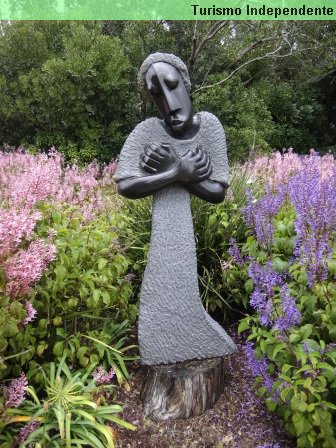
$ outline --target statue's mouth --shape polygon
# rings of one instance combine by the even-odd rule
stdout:
[[[177,119],[172,119],[171,122],[172,125],[175,126],[179,126],[183,124],[184,123],[183,120]]]

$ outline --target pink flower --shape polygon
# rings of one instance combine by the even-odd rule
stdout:
[[[19,378],[12,380],[8,388],[4,389],[6,399],[5,404],[6,407],[19,407],[25,399],[25,393],[28,386],[28,381],[23,371]]]
[[[42,239],[32,241],[27,250],[21,250],[7,260],[4,267],[7,279],[7,285],[6,290],[7,294],[13,298],[27,294],[31,285],[40,279],[44,270],[47,268],[48,263],[54,260],[56,249],[54,245],[46,242]]]
[[[109,384],[114,376],[116,374],[112,366],[108,372],[105,371],[102,365],[101,365],[93,372],[92,376],[95,382],[99,385]]]
[[[37,312],[37,311],[30,302],[26,302],[25,309],[26,307],[26,316],[24,320],[22,322],[23,325],[26,325],[34,320],[36,316]]]
[[[8,256],[11,252],[15,251],[22,241],[31,237],[35,226],[41,215],[39,212],[30,210],[26,208],[20,210],[16,209],[4,210],[0,210],[0,259]]]

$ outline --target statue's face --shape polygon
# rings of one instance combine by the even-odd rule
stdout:
[[[191,128],[193,119],[192,106],[191,100],[184,84],[180,72],[173,66],[164,62],[158,62],[151,65],[146,74],[146,86],[152,100],[159,111],[166,124],[170,126],[174,133],[182,134]]]

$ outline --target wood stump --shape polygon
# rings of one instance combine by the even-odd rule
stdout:
[[[142,390],[141,395],[145,414],[153,420],[183,419],[201,415],[207,409],[212,407],[218,399],[223,391],[224,383],[224,358],[212,358],[200,361],[191,361],[167,365],[147,366],[147,371]]]

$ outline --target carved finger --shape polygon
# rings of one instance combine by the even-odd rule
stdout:
[[[194,160],[196,154],[195,151],[197,150],[190,150],[187,152],[188,153],[184,155],[183,158],[186,158],[191,161],[192,160]]]
[[[211,165],[211,161],[210,163],[209,157],[206,162],[203,166],[201,165],[197,168],[197,172],[201,174],[203,174],[209,171],[210,168],[212,171]]]
[[[212,172],[212,168],[210,167],[204,174],[200,174],[199,176],[199,180],[205,180],[209,178]]]
[[[165,152],[169,154],[172,157],[176,159],[178,158],[178,157],[174,148],[174,147],[167,143],[163,143],[161,146]]]
[[[205,166],[207,166],[206,165],[208,161],[208,157],[206,153],[205,152],[201,152],[201,158],[196,161],[195,163],[195,167],[198,168]]]
[[[154,145],[156,144],[150,143],[147,148],[147,152],[149,152],[161,155],[162,156],[164,156],[165,155],[160,146]]]
[[[146,171],[152,174],[155,174],[157,171],[157,169],[148,165],[141,160],[140,163],[140,167]]]
[[[161,143],[161,149],[162,147],[165,151],[169,152],[171,147],[172,146],[168,143]]]
[[[165,159],[164,158],[164,157],[160,155],[157,151],[152,150],[149,148],[148,147],[145,151],[145,155],[150,158],[159,162]]]
[[[203,158],[204,158],[204,154],[207,154],[199,147],[197,147],[195,151],[195,157],[194,159],[196,163],[200,163]]]
[[[157,169],[160,168],[161,164],[161,162],[157,160],[156,160],[152,157],[148,157],[148,160],[144,162],[147,164],[147,165]]]
[[[150,150],[155,151],[160,147],[158,146],[153,143],[152,143],[148,145],[147,144],[147,148],[152,149]]]

